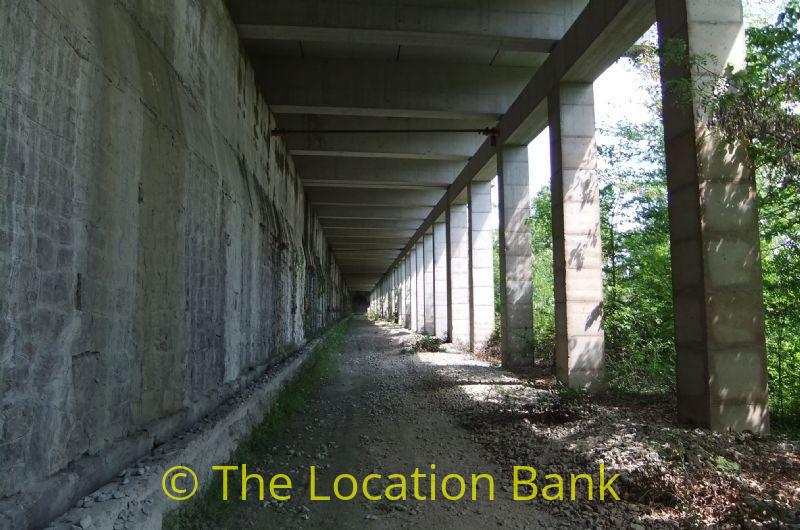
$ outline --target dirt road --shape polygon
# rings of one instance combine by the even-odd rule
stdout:
[[[284,502],[252,500],[258,488],[250,488],[247,502],[238,501],[216,528],[536,528],[663,528],[709,524],[757,526],[793,525],[800,522],[800,458],[793,442],[784,438],[688,429],[674,423],[674,403],[662,397],[651,398],[611,394],[588,397],[560,389],[545,366],[521,379],[473,356],[456,352],[413,352],[407,347],[419,338],[400,326],[353,318],[336,374],[321,384],[303,412],[296,414],[260,462],[246,462],[248,469],[266,475],[285,473],[293,479],[292,499]],[[395,472],[407,477],[407,500],[366,500],[360,490],[353,500],[309,501],[309,467],[316,466],[316,494],[331,496],[333,477],[348,473],[360,480],[372,473],[382,475],[369,483],[367,494],[378,496],[399,479],[387,476]],[[539,495],[534,501],[513,501],[512,469],[516,464],[536,467]],[[467,479],[464,499],[447,502],[437,485],[437,500],[430,500],[430,473],[436,473],[438,485],[446,474],[459,474]],[[614,485],[622,500],[599,502],[599,466],[602,462],[609,474],[620,473]],[[586,488],[578,488],[577,503],[569,500],[570,474],[585,473],[593,475],[594,500],[586,500]],[[564,501],[543,501],[546,472],[564,476]],[[480,483],[472,502],[470,480],[472,473],[494,476],[495,498],[489,502],[486,480]],[[424,475],[418,493],[427,500],[414,499],[412,474],[416,468]],[[344,495],[353,488],[347,480],[339,484]],[[458,493],[458,484],[450,482],[448,492]]]
[[[488,528],[492,527],[519,528],[553,527],[554,521],[547,514],[524,503],[512,501],[506,478],[510,476],[509,470],[500,468],[467,430],[459,426],[455,418],[441,406],[435,395],[448,383],[443,364],[433,357],[444,357],[455,363],[469,361],[458,353],[414,354],[403,349],[415,337],[409,331],[395,326],[354,318],[345,346],[341,368],[319,391],[302,416],[296,417],[263,465],[247,467],[265,474],[284,472],[293,478],[293,498],[286,502],[246,502],[228,518],[228,527],[297,528]],[[386,478],[391,472],[407,476],[409,499],[405,501],[367,501],[360,494],[352,501],[309,501],[308,468],[316,465],[318,495],[331,495],[331,483],[338,474],[349,473],[360,479],[371,473],[381,474],[384,478],[371,481],[368,487],[372,496],[379,496],[386,486],[399,481]],[[414,499],[411,475],[416,467],[424,474],[435,473],[439,481],[448,473],[458,473],[467,479],[467,491],[463,501],[442,500],[440,489],[435,501]],[[495,501],[488,501],[487,480],[479,481],[477,502],[471,501],[470,476],[484,472],[495,477]],[[419,496],[430,497],[429,479],[419,481]],[[455,496],[458,492],[458,482],[448,482],[449,490]],[[350,492],[350,482],[342,483],[342,492]]]

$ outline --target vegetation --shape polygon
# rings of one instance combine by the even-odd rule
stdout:
[[[432,352],[436,352],[441,351],[441,346],[443,341],[438,337],[430,335],[431,334],[423,333],[413,347],[415,351]]]
[[[259,462],[263,460],[262,456],[271,449],[278,435],[287,427],[289,423],[304,407],[321,381],[332,376],[339,365],[338,359],[342,351],[349,324],[349,319],[337,324],[323,337],[300,372],[281,392],[261,424],[255,428],[248,439],[239,446],[230,459],[231,465]],[[164,529],[212,528],[237,506],[236,501],[223,501],[221,476],[218,472],[209,486],[190,504],[168,514],[164,521]],[[242,491],[238,473],[230,475],[229,491],[236,492]]]

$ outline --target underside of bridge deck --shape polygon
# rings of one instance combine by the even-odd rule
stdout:
[[[414,2],[301,1],[292,3],[227,0],[231,14],[255,68],[257,81],[275,115],[274,133],[282,135],[350,290],[371,293],[371,309],[416,331],[434,334],[476,350],[488,344],[495,330],[494,289],[501,299],[499,332],[504,367],[529,367],[532,361],[531,244],[525,221],[529,213],[527,142],[550,126],[557,369],[560,380],[573,387],[594,391],[605,387],[599,195],[596,171],[593,81],[657,20],[662,41],[681,39],[689,52],[716,58],[712,69],[742,63],[741,2],[631,0],[584,1]],[[758,255],[756,230],[747,201],[721,204],[709,190],[732,185],[752,203],[753,179],[744,159],[731,161],[708,136],[700,107],[680,106],[668,87],[675,80],[699,75],[663,61],[664,113],[668,157],[680,414],[685,421],[720,427],[767,429],[760,265],[747,256]],[[492,251],[493,214],[499,224],[499,284],[495,286]],[[741,371],[718,372],[732,355],[742,360]],[[489,181],[497,177],[498,209],[493,213]],[[725,330],[747,321],[746,331],[733,341]],[[730,214],[741,221],[731,233],[727,221]],[[725,291],[725,285],[736,285],[737,296]],[[726,304],[743,301],[735,312]],[[737,264],[725,270],[728,257]]]
[[[287,130],[285,141],[351,291],[370,291],[395,261],[486,137],[477,131],[495,126],[585,5],[586,1],[412,2],[369,2],[306,0],[295,2],[228,0],[228,6],[276,121],[273,127]],[[464,129],[474,132],[411,133],[402,131]],[[331,130],[353,131],[346,133],[324,133]]]

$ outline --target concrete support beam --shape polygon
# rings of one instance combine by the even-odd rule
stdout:
[[[444,220],[433,224],[433,249],[434,271],[434,308],[435,316],[434,327],[435,335],[444,341],[448,340],[448,276],[447,272],[448,268],[447,237],[447,228]]]
[[[451,303],[448,311],[451,321],[451,342],[460,348],[471,349],[470,296],[469,245],[469,213],[467,204],[452,204],[449,209],[450,213],[450,246],[451,250],[449,283],[451,296]]]
[[[602,268],[599,191],[596,172],[596,154],[593,87],[591,83],[571,83],[563,85],[549,96],[549,112],[551,151],[551,175],[555,313],[556,327],[556,370],[558,379],[570,387],[594,391],[603,389],[605,382],[603,313]]]
[[[432,232],[425,235],[423,239],[424,257],[424,283],[425,291],[424,302],[425,306],[424,323],[424,331],[431,335],[435,334],[435,302],[434,249],[434,237]]]
[[[533,365],[532,278],[532,251],[530,229],[526,223],[530,213],[529,176],[527,146],[503,146],[497,153],[497,174],[499,218],[499,268],[501,307],[501,350],[503,366],[509,368],[528,367]]]
[[[422,223],[431,207],[420,207],[396,206],[388,207],[341,205],[318,205],[313,208],[319,219],[350,219],[373,220],[395,220],[402,221],[417,220]]]
[[[346,0],[294,0],[290,2],[266,2],[259,0],[226,0],[233,21],[237,24],[268,25],[266,30],[250,29],[241,38],[264,38],[286,40],[303,40],[327,43],[366,42],[374,47],[381,45],[482,47],[492,49],[496,45],[508,46],[509,50],[524,51],[534,46],[528,39],[558,40],[574,18],[575,6],[581,3],[572,1],[532,0],[521,3],[517,0],[494,0],[490,3],[472,2],[423,2],[408,0],[385,2],[354,2]]]
[[[375,229],[368,226],[360,226],[362,227],[338,228],[325,228],[325,235],[329,238],[345,237],[356,238],[383,239],[389,239],[404,238],[405,241],[414,234],[414,230],[407,230],[399,229],[394,231],[389,229]]]
[[[397,159],[381,159],[358,157],[315,156],[313,157],[301,156],[295,158],[295,165],[305,187],[339,187],[385,189],[426,189],[431,188],[444,190],[463,166],[463,161],[424,160],[418,158],[413,160]]]
[[[705,125],[707,121],[700,106],[683,103],[669,88],[674,80],[691,78],[693,83],[702,84],[706,79],[688,71],[685,67],[662,59],[663,106],[668,178],[668,194],[677,362],[678,417],[681,421],[718,430],[767,432],[769,427],[764,316],[755,180],[744,146],[728,144]],[[697,0],[668,1],[658,0],[657,5],[661,46],[675,38],[688,44],[688,53],[713,58],[704,66],[714,73],[721,73],[728,63],[739,69],[744,64],[745,44],[740,0],[722,0],[713,3]]]
[[[435,119],[499,119],[530,78],[530,68],[520,67],[416,62],[402,62],[379,60],[295,59],[276,56],[254,55],[251,59],[256,69],[257,81],[262,87],[273,111],[278,114],[304,114]]]
[[[282,40],[324,42],[356,44],[369,44],[399,46],[423,46],[453,48],[465,48],[478,50],[487,49],[495,52],[506,51],[548,53],[556,43],[558,39],[514,37],[500,37],[491,35],[445,32],[370,29],[354,28],[295,26],[288,26],[264,24],[237,24],[237,29],[241,38],[247,40]]]
[[[373,229],[380,230],[413,230],[419,225],[419,221],[413,219],[403,220],[397,219],[389,220],[371,219],[367,222],[361,219],[333,218],[320,219],[320,224],[326,232],[330,229],[347,228],[356,228],[362,230],[369,230]]]
[[[416,296],[415,331],[422,333],[425,331],[425,272],[424,245],[421,240],[415,247],[415,262],[416,266],[415,270]]]
[[[491,187],[491,182],[472,182],[469,188],[470,279],[471,323],[471,342],[473,350],[477,351],[485,347],[494,331],[495,323],[494,293],[493,250]]]
[[[379,206],[412,207],[424,206],[429,208],[435,205],[444,193],[438,190],[391,189],[393,190],[381,189],[344,188],[339,187],[323,188],[314,187],[306,190],[307,200],[314,205],[324,205],[333,206],[346,205],[374,207]]]
[[[422,134],[401,132],[405,129],[432,129],[451,128],[480,129],[495,125],[495,118],[489,117],[479,120],[450,121],[414,119],[356,117],[303,114],[282,114],[279,121],[280,127],[290,130],[395,130],[399,132],[376,134],[354,132],[345,134],[290,133],[284,138],[291,153],[330,153],[330,157],[341,158],[343,153],[356,152],[363,163],[369,163],[370,159],[394,158],[401,159],[406,158],[410,164],[441,160],[451,160],[463,162],[471,156],[485,138],[478,133],[436,133]],[[296,157],[302,162],[315,160],[320,155]],[[299,172],[304,179],[310,175],[303,171]]]

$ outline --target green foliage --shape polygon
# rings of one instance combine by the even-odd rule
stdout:
[[[747,69],[728,81],[737,88],[736,97],[723,98],[719,104],[719,127],[729,136],[735,136],[745,141],[752,159],[757,168],[760,207],[762,264],[764,273],[764,292],[771,407],[774,423],[800,427],[800,293],[800,146],[800,5],[800,0],[791,0],[775,24],[751,28],[747,31],[748,41]]]
[[[555,330],[553,276],[552,231],[551,197],[549,188],[543,188],[532,200],[532,214],[528,221],[532,238],[533,296],[533,316],[535,335],[535,341],[534,350],[539,358],[549,356],[554,348]]]
[[[607,363],[610,387],[629,391],[667,393],[674,387],[674,369],[675,359],[671,288],[671,275],[663,132],[659,120],[643,124],[620,124],[600,135],[606,140],[598,143],[599,154],[603,163],[599,176],[601,184],[601,221],[604,263],[605,328],[607,343]]]
[[[262,462],[265,454],[271,450],[278,435],[288,426],[290,421],[302,410],[321,382],[333,375],[338,367],[338,361],[342,351],[349,324],[349,318],[339,323],[329,330],[312,352],[311,357],[292,381],[283,388],[261,424],[255,428],[248,439],[238,447],[231,456],[229,465],[251,464]],[[166,529],[214,528],[237,504],[236,500],[241,488],[239,473],[229,476],[228,492],[233,495],[229,501],[223,501],[221,475],[217,473],[212,481],[193,502],[170,513],[165,517],[163,525]]]
[[[730,460],[725,457],[721,455],[717,455],[714,459],[714,463],[718,469],[728,474],[735,475],[739,474],[741,470],[740,466],[737,462]]]
[[[438,337],[427,334],[423,334],[416,342],[413,347],[413,351],[436,352],[441,351],[442,340]]]

